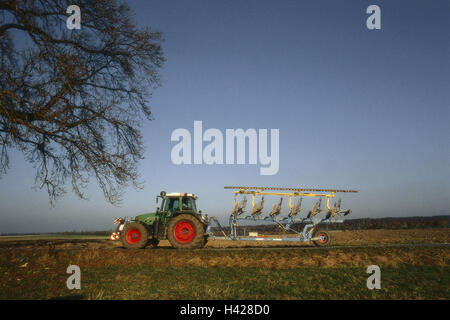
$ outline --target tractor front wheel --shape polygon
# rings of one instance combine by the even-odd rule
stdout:
[[[143,248],[147,245],[148,237],[148,232],[145,226],[140,223],[136,222],[132,222],[126,224],[121,232],[121,241],[124,247],[128,249],[138,249]]]
[[[204,246],[204,227],[202,223],[195,217],[189,214],[182,214],[173,218],[169,221],[168,228],[168,233],[167,237],[169,241],[174,248],[181,249],[185,249],[200,248]]]

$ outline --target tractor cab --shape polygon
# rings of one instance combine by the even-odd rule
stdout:
[[[166,213],[174,214],[175,212],[188,211],[192,212],[197,213],[196,202],[197,198],[194,194],[184,193],[185,194],[179,193],[172,193],[166,194],[163,191],[160,196],[156,197],[158,202],[158,198],[162,198],[162,203],[161,208],[157,210]]]
[[[165,225],[171,217],[181,213],[189,213],[199,215],[197,211],[196,204],[197,197],[193,194],[187,193],[167,193],[163,191],[156,198],[156,202],[158,205],[161,198],[161,205],[157,207],[156,212],[142,214],[135,217],[135,220],[144,223],[148,225],[152,225],[155,220],[159,219]]]

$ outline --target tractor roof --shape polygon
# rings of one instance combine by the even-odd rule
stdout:
[[[195,194],[189,193],[179,193],[174,192],[170,193],[167,193],[166,196],[169,197],[181,197],[179,196],[191,197],[195,199],[197,199],[197,196],[193,195]]]

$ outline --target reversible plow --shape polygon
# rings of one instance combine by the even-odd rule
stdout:
[[[323,246],[330,244],[330,235],[325,231],[319,231],[317,227],[319,224],[342,223],[344,217],[351,213],[350,209],[341,209],[341,198],[331,204],[330,201],[335,198],[335,193],[354,193],[358,190],[338,189],[289,188],[269,187],[256,187],[226,186],[225,189],[233,189],[234,197],[234,205],[229,220],[230,234],[225,233],[216,218],[211,218],[218,226],[221,229],[223,236],[216,236],[212,234],[210,225],[207,230],[210,239],[227,240],[241,240],[246,241],[250,240],[263,241],[290,241],[303,242],[312,241],[314,244]],[[272,222],[279,226],[285,233],[290,233],[297,236],[270,237],[266,236],[246,236],[238,236],[237,227],[239,220],[256,221],[265,221]],[[280,196],[279,200],[265,216],[263,215],[265,196]],[[304,197],[309,198],[317,198],[317,200],[307,214],[302,216],[302,202]],[[304,224],[303,230],[300,232],[293,229],[292,226],[297,223]],[[282,206],[284,198],[287,198],[289,208],[285,213]],[[247,196],[251,197],[251,210],[247,213],[246,209],[248,202]],[[325,208],[322,208],[322,200],[325,200]]]

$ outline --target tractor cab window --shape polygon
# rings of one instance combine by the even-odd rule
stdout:
[[[196,211],[196,207],[195,200],[193,198],[187,197],[183,197],[182,200],[182,210],[191,210]]]
[[[164,211],[171,211],[169,212],[179,211],[179,198],[168,198],[165,202],[165,206]]]

